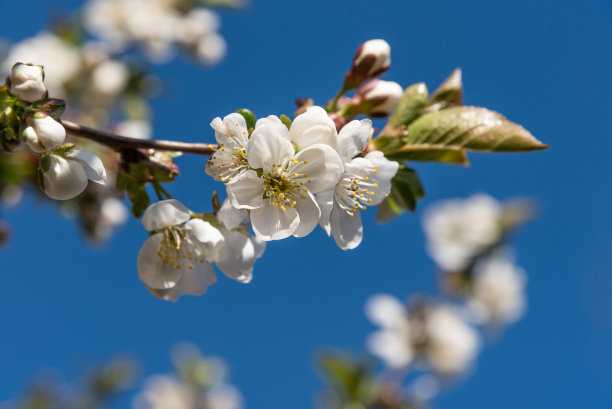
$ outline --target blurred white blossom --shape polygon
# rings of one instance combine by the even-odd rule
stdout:
[[[499,224],[502,208],[499,203],[489,196],[480,193],[464,200],[460,199],[455,199],[439,202],[429,206],[423,214],[423,225],[427,240],[427,249],[429,254],[444,271],[458,271],[466,267],[473,257],[497,241],[501,232]]]
[[[134,409],[195,409],[198,407],[197,402],[197,397],[192,388],[182,382],[177,377],[166,375],[154,375],[147,379],[142,391],[134,398],[133,405]]]
[[[457,375],[469,369],[479,349],[479,339],[476,331],[467,324],[456,311],[449,306],[443,304],[437,305],[425,305],[409,310],[397,299],[389,295],[379,294],[370,298],[366,305],[366,313],[372,322],[382,327],[380,331],[373,333],[368,339],[368,348],[372,353],[385,361],[389,366],[397,368],[405,367],[416,360],[422,361],[436,373],[443,375]]]
[[[496,253],[480,261],[475,265],[471,280],[471,291],[469,301],[469,306],[472,312],[480,323],[498,325],[511,323],[517,320],[523,315],[526,305],[525,287],[526,277],[524,270],[517,266],[509,256],[507,251],[497,251]]]

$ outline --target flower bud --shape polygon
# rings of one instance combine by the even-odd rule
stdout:
[[[16,63],[13,67],[9,76],[10,88],[10,92],[22,100],[28,102],[32,102],[37,101],[43,98],[47,95],[47,91],[43,81],[44,79],[44,71],[42,66],[28,64]]]
[[[370,116],[375,117],[384,117],[390,114],[396,107],[403,94],[403,89],[398,83],[391,81],[385,81],[376,79],[368,83],[360,88],[353,102],[353,109]]]
[[[63,144],[66,136],[66,132],[63,126],[57,121],[50,116],[42,112],[38,112],[33,115],[28,116],[26,120],[27,125],[22,135],[26,143],[34,153],[42,153],[48,150],[52,150]]]
[[[348,89],[357,87],[369,79],[377,77],[385,73],[388,69],[390,65],[390,47],[388,43],[381,39],[377,39],[367,41],[359,46],[354,57],[352,67],[345,79],[345,85]]]

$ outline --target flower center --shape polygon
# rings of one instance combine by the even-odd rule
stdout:
[[[336,187],[335,192],[335,198],[339,206],[350,216],[354,216],[355,212],[361,210],[366,210],[366,206],[372,204],[372,198],[375,194],[374,190],[378,188],[378,183],[372,181],[369,176],[362,176],[345,172]],[[379,166],[375,165],[365,169],[367,174],[372,173],[376,173]]]
[[[188,234],[182,229],[175,226],[167,228],[160,233],[163,235],[157,254],[165,265],[170,265],[173,269],[178,269],[182,268],[184,262],[188,262],[188,268],[193,270],[195,262],[203,263],[205,260],[202,252],[198,246],[194,245]]]
[[[279,164],[273,164],[271,173],[264,173],[262,176],[264,180],[264,198],[269,199],[270,203],[285,212],[288,207],[292,208],[297,205],[297,199],[305,200],[308,190],[305,185],[311,182],[306,173],[297,173],[291,171],[292,165],[297,165],[299,162],[292,157],[286,167]],[[302,162],[307,164],[307,161]]]

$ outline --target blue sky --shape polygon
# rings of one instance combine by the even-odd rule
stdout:
[[[462,67],[466,104],[496,109],[552,147],[549,151],[520,155],[471,155],[471,168],[416,164],[428,193],[423,205],[438,199],[487,192],[498,198],[531,197],[539,202],[541,216],[522,230],[515,240],[519,263],[528,271],[528,314],[499,338],[487,342],[473,374],[446,391],[433,402],[437,408],[611,407],[612,278],[611,167],[609,152],[612,147],[612,76],[612,3],[595,0],[586,2],[517,0],[513,2],[437,0],[301,2],[252,0],[251,6],[238,13],[224,12],[222,32],[230,46],[227,58],[216,68],[203,69],[181,60],[154,70],[169,81],[168,90],[155,104],[156,138],[212,142],[209,120],[246,106],[260,116],[293,112],[293,99],[310,95],[321,105],[337,91],[357,44],[372,38],[385,38],[392,46],[392,66],[385,78],[406,85],[424,80],[432,91],[455,67]],[[206,296],[183,298],[176,305],[153,298],[139,282],[134,261],[147,232],[133,219],[102,249],[86,247],[75,224],[58,216],[53,206],[36,203],[29,195],[21,207],[5,213],[14,230],[13,242],[0,253],[0,272],[6,293],[0,298],[0,401],[15,397],[41,368],[58,368],[70,380],[90,364],[124,353],[141,359],[147,372],[170,370],[169,349],[180,340],[192,341],[208,353],[225,357],[232,367],[232,381],[243,391],[248,408],[309,408],[321,384],[312,364],[318,350],[330,346],[360,353],[366,336],[373,328],[363,316],[363,303],[370,294],[387,291],[400,297],[417,292],[435,292],[434,264],[425,254],[418,212],[385,225],[374,224],[372,209],[365,214],[365,240],[357,250],[343,253],[319,230],[306,238],[270,243],[263,258],[256,265],[254,282],[245,286],[222,277]],[[38,2],[33,16],[30,2],[3,2],[4,18],[0,35],[15,40],[34,34],[57,12],[75,10],[81,1]],[[224,190],[203,173],[203,157],[180,158],[182,175],[170,190],[193,210],[208,211],[211,189]]]

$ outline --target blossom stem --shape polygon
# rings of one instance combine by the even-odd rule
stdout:
[[[211,155],[217,147],[217,145],[198,143],[191,143],[162,140],[147,140],[125,137],[108,132],[87,127],[69,121],[63,120],[61,122],[68,134],[79,137],[89,139],[106,146],[114,150],[118,151],[124,148],[148,149],[152,149],[168,151],[174,151],[204,155]]]
[[[163,197],[164,196],[168,199],[173,199],[173,197],[158,181],[154,180],[152,184],[157,195],[159,200],[164,200]]]

